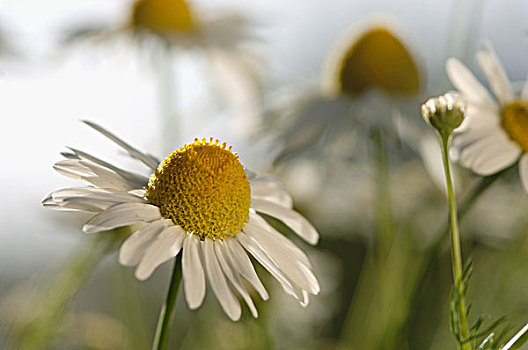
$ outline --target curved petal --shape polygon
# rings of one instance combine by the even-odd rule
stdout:
[[[521,180],[523,186],[526,192],[528,192],[528,155],[524,154],[521,158],[519,162],[519,173]]]
[[[489,81],[490,86],[500,105],[505,105],[515,99],[515,97],[509,80],[505,72],[503,67],[489,42],[484,42],[484,50],[477,53],[477,63]]]
[[[88,121],[84,120],[83,122],[97,131],[121,147],[130,154],[130,156],[142,162],[154,171],[156,169],[160,162],[159,160],[152,156],[139,151],[130,145],[99,125],[95,123]]]
[[[121,264],[125,266],[133,266],[139,263],[145,254],[148,247],[157,236],[166,226],[165,219],[160,219],[144,226],[129,236],[121,246],[119,251],[119,255],[118,259]]]
[[[300,301],[304,300],[301,288],[296,285],[279,269],[275,263],[262,249],[254,239],[248,236],[243,232],[239,232],[236,236],[236,238],[249,253],[279,282],[286,293],[294,297]]]
[[[181,227],[174,225],[170,225],[161,232],[150,245],[147,249],[145,254],[136,268],[135,275],[139,280],[144,280],[150,277],[154,270],[163,263],[175,257],[180,252],[186,233]]]
[[[267,253],[272,260],[276,263],[277,267],[287,275],[289,279],[303,289],[313,294],[319,294],[320,288],[317,279],[311,270],[299,260],[292,258],[292,253],[267,233],[267,231],[260,227],[250,223],[249,222],[244,229],[244,232],[255,241],[259,244],[263,251]]]
[[[242,282],[236,273],[231,261],[228,256],[227,248],[222,241],[215,241],[214,246],[216,255],[222,269],[225,275],[237,291],[242,297],[244,299],[254,318],[258,318],[258,312],[248,292],[245,288]]]
[[[130,191],[138,188],[137,184],[130,182],[114,171],[110,169],[94,163],[88,160],[78,159],[67,159],[56,163],[55,163],[53,167],[59,173],[67,177],[87,182],[95,186],[103,188],[108,188],[123,191]]]
[[[81,159],[89,161],[98,165],[109,169],[117,173],[123,178],[133,184],[138,188],[141,188],[147,185],[149,179],[147,177],[124,170],[117,167],[96,157],[89,154],[73,148],[72,147],[68,147],[78,159]]]
[[[293,210],[290,210],[272,202],[256,199],[252,200],[252,206],[255,210],[274,217],[282,221],[304,240],[313,245],[317,244],[319,239],[319,235],[315,228],[300,214]]]
[[[244,250],[240,245],[236,239],[230,237],[226,239],[225,238],[224,243],[227,248],[229,252],[228,256],[232,263],[232,265],[236,272],[252,285],[259,294],[263,300],[268,300],[269,296],[267,291],[258,276],[251,261]]]
[[[184,291],[187,302],[190,309],[196,309],[201,305],[204,299],[206,292],[205,278],[201,243],[199,238],[192,234],[188,234],[185,238],[183,242],[182,269],[184,284]]]
[[[276,230],[264,219],[255,213],[250,213],[250,220],[249,222],[265,230],[272,238],[274,240],[281,244],[285,249],[288,249],[289,253],[296,257],[300,261],[308,267],[312,268],[311,262],[306,254],[295,244],[282,234]]]
[[[521,153],[520,149],[516,144],[509,140],[507,136],[500,129],[495,132],[487,134],[481,137],[476,139],[468,145],[460,149],[459,162],[465,167],[469,168],[476,173],[483,176],[491,175],[513,164],[518,158]]]
[[[206,238],[204,241],[204,251],[207,275],[210,285],[218,300],[222,308],[231,320],[236,321],[240,319],[241,313],[241,308],[240,304],[230,288],[229,287],[216,256],[214,248],[214,243],[212,239]]]
[[[446,71],[451,82],[463,95],[469,102],[492,106],[496,105],[488,91],[475,77],[471,71],[461,62],[455,58],[449,58],[446,63]]]
[[[104,189],[92,187],[76,187],[72,188],[69,188],[57,190],[46,197],[42,202],[43,206],[49,208],[58,210],[69,209],[93,212],[100,212],[116,204],[133,202],[138,203],[146,203],[145,199],[125,192],[111,192]]]
[[[124,203],[115,205],[90,219],[82,228],[83,232],[88,233],[92,233],[110,230],[119,227],[142,222],[151,222],[160,219],[161,215],[158,207],[149,204],[135,203]]]

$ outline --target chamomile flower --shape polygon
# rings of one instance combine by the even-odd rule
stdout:
[[[131,2],[126,19],[123,24],[87,25],[71,28],[66,37],[67,41],[88,37],[96,37],[100,39],[106,39],[122,35],[130,36],[138,40],[140,44],[150,38],[160,39],[171,46],[176,46],[182,48],[219,48],[223,49],[235,47],[245,41],[254,39],[250,30],[252,25],[244,16],[235,13],[212,17],[201,15],[186,0],[136,0]]]
[[[512,165],[518,161],[520,177],[524,188],[528,191],[528,128],[528,84],[525,84],[520,96],[515,94],[510,82],[495,52],[489,43],[485,43],[482,51],[477,53],[477,63],[489,82],[493,95],[480,83],[466,66],[454,58],[449,59],[446,64],[447,73],[451,81],[468,104],[465,120],[454,139],[453,144],[457,151],[457,158],[460,164],[482,176],[491,175]]]
[[[321,87],[316,91],[304,92],[293,97],[292,101],[283,102],[271,114],[272,125],[276,125],[277,120],[284,125],[276,138],[283,145],[283,149],[276,158],[276,162],[301,153],[322,141],[338,139],[345,133],[347,139],[351,139],[350,134],[357,132],[368,134],[369,129],[380,127],[395,129],[392,125],[393,118],[415,106],[416,99],[423,84],[421,70],[416,56],[402,40],[399,27],[392,18],[377,16],[354,26],[345,32],[330,51],[323,67]]]
[[[116,143],[151,170],[150,178],[124,170],[79,150],[70,148],[71,152],[63,153],[66,159],[55,164],[54,168],[63,175],[86,182],[89,186],[62,189],[52,193],[43,200],[43,205],[51,209],[84,211],[98,213],[83,226],[84,233],[95,233],[135,224],[141,225],[119,248],[119,262],[126,266],[136,266],[135,275],[140,280],[146,280],[158,266],[180,254],[182,258],[183,287],[188,306],[193,310],[203,303],[206,291],[206,277],[222,308],[233,321],[241,317],[241,306],[232,288],[244,299],[255,318],[258,314],[244,281],[248,282],[264,301],[268,298],[268,293],[256,273],[249,256],[253,256],[281,285],[286,292],[296,298],[303,306],[309,303],[308,297],[319,293],[319,284],[307,255],[291,241],[268,224],[261,214],[269,215],[283,222],[310,244],[316,244],[319,236],[314,227],[302,216],[292,209],[292,200],[281,181],[271,176],[259,175],[245,169],[238,157],[226,144],[212,139],[197,140],[172,152],[161,162],[154,157],[139,151],[95,123],[85,122]]]

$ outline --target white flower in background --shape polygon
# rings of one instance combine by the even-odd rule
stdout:
[[[341,37],[330,51],[322,71],[322,86],[318,91],[306,92],[293,97],[291,101],[275,108],[270,114],[270,130],[275,131],[277,120],[282,126],[276,138],[283,148],[276,160],[278,162],[311,149],[313,145],[331,140],[343,138],[352,139],[351,133],[357,132],[363,135],[368,135],[371,128],[382,127],[390,131],[394,129],[393,119],[396,115],[416,113],[415,108],[423,83],[423,76],[416,56],[402,40],[401,31],[393,17],[377,16],[354,26]]]
[[[490,44],[486,43],[483,50],[477,53],[477,63],[488,80],[493,96],[488,91],[475,77],[467,67],[455,58],[449,59],[446,64],[447,73],[452,83],[467,102],[468,106],[465,119],[454,139],[453,144],[457,151],[457,158],[460,164],[480,175],[485,176],[493,174],[510,166],[519,160],[519,172],[523,186],[528,192],[528,156],[524,153],[528,153],[528,84],[525,84],[519,97],[515,94],[508,78],[499,60]]]
[[[173,78],[171,64],[176,56],[186,50],[198,55],[196,62],[206,61],[207,77],[212,77],[213,95],[209,102],[218,105],[218,109],[232,108],[237,116],[236,130],[243,136],[255,125],[260,110],[261,78],[263,63],[258,54],[260,42],[254,33],[255,24],[242,14],[234,12],[207,14],[194,8],[190,2],[183,0],[135,0],[130,3],[124,23],[102,24],[97,25],[81,24],[66,31],[65,43],[71,43],[90,38],[93,43],[103,43],[113,39],[131,40],[148,55],[155,71],[160,70],[158,74],[169,80]],[[161,91],[160,95],[169,93],[168,99],[173,100],[172,92]]]
[[[248,252],[277,279],[285,291],[305,305],[309,303],[308,295],[319,293],[319,283],[312,270],[312,265],[305,253],[266,222],[260,213],[279,219],[310,244],[316,244],[319,236],[314,227],[302,216],[292,209],[292,200],[281,181],[271,176],[262,176],[245,170],[236,153],[216,140],[197,140],[170,153],[161,163],[154,157],[137,150],[96,124],[85,122],[116,143],[151,170],[150,178],[121,169],[81,151],[70,148],[71,152],[62,154],[68,159],[55,163],[54,168],[63,175],[86,182],[92,186],[62,189],[54,192],[43,200],[43,205],[51,209],[84,211],[98,213],[83,226],[83,232],[94,233],[134,224],[143,224],[122,245],[119,252],[119,263],[128,266],[136,266],[135,275],[140,280],[146,280],[158,266],[181,253],[185,297],[190,308],[195,309],[202,304],[206,290],[206,274],[210,286],[226,314],[234,321],[241,317],[241,306],[230,286],[245,300],[254,317],[258,314],[243,280],[247,281],[265,301],[269,296],[253,267]]]

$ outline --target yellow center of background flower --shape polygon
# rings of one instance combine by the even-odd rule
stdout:
[[[350,47],[342,57],[336,77],[338,88],[342,93],[355,96],[372,89],[378,89],[388,94],[401,95],[409,95],[417,93],[420,87],[420,77],[418,68],[409,52],[398,38],[388,30],[384,28],[374,28],[361,35]]]
[[[528,153],[528,102],[526,101],[519,100],[504,106],[501,112],[501,125],[513,141],[518,144],[525,153]]]
[[[186,145],[168,155],[158,167],[150,179],[147,187],[145,196],[148,202],[159,207],[163,217],[171,220],[188,232],[199,235],[201,239],[207,238],[221,239],[231,235],[235,235],[241,230],[248,219],[251,200],[250,184],[244,169],[236,153],[231,152],[231,146],[226,149],[226,143],[219,145],[219,141],[211,139],[207,142],[204,137],[201,142],[196,138],[193,144]]]
[[[195,29],[196,25],[189,7],[187,3],[183,0],[139,0],[134,4],[131,17],[130,24],[133,28],[146,29],[153,31],[159,34],[168,34],[176,32],[191,31]]]

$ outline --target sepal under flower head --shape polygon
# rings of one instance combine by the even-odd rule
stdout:
[[[465,101],[456,94],[448,93],[438,97],[431,98],[424,103],[421,108],[423,117],[427,122],[440,132],[441,135],[450,135],[453,131],[461,125],[464,119],[467,106]]]

